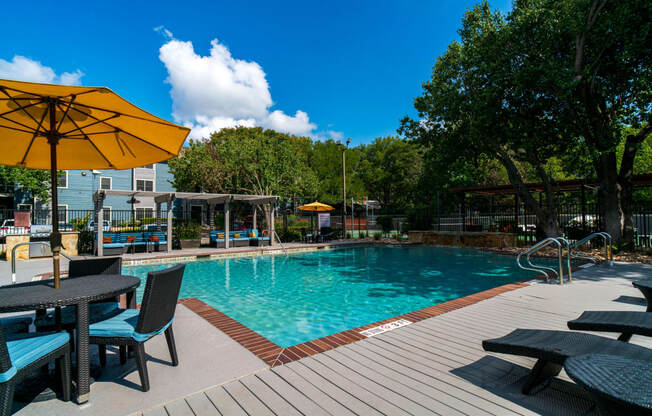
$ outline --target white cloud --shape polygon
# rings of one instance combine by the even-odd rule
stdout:
[[[0,59],[0,78],[33,82],[62,84],[75,85],[80,85],[82,76],[84,75],[82,71],[78,69],[72,72],[65,72],[57,75],[52,68],[44,65],[39,62],[20,55],[15,55],[11,61]]]
[[[192,43],[175,39],[170,31],[161,26],[154,29],[165,37],[167,41],[159,50],[159,57],[168,71],[166,82],[171,85],[170,95],[173,101],[173,116],[176,121],[192,129],[191,136],[195,138],[207,137],[210,133],[226,127],[243,126],[260,126],[291,134],[302,135],[318,138],[340,134],[337,132],[316,132],[317,125],[311,122],[307,113],[300,110],[296,111],[294,117],[279,110],[270,111],[273,103],[265,72],[258,63],[234,58],[228,48],[216,39],[212,40],[209,54],[205,56],[197,54]]]

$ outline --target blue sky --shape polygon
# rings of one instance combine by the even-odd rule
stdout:
[[[132,2],[12,2],[3,5],[3,14],[12,18],[3,20],[3,41],[0,45],[0,76],[107,86],[141,107],[161,117],[193,127],[196,137],[217,127],[235,124],[261,125],[320,138],[352,137],[354,144],[372,141],[376,137],[395,134],[402,115],[414,115],[411,100],[421,92],[421,83],[428,79],[435,59],[457,35],[462,13],[478,1],[340,1],[318,2],[222,1],[216,2],[182,1]],[[506,11],[510,5],[509,0],[492,1],[494,7]]]

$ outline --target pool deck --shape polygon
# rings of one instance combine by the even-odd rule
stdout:
[[[618,263],[613,268],[591,267],[574,273],[575,282],[563,286],[535,282],[403,327],[281,365],[271,367],[183,304],[178,307],[175,329],[181,363],[179,367],[169,367],[163,337],[153,340],[147,351],[154,359],[149,363],[152,388],[148,393],[139,392],[137,375],[131,359],[123,369],[118,365],[114,354],[110,354],[108,372],[92,386],[90,405],[81,407],[56,400],[41,404],[33,403],[19,409],[18,415],[57,414],[214,415],[384,414],[493,415],[523,414],[566,415],[594,415],[596,411],[591,401],[564,373],[529,397],[519,393],[522,380],[534,363],[533,359],[488,353],[482,350],[481,340],[502,336],[516,328],[566,329],[566,322],[586,310],[645,310],[645,303],[639,291],[631,285],[631,281],[652,276],[652,265]],[[651,339],[634,336],[631,342],[652,348]],[[125,375],[127,380],[117,383]]]

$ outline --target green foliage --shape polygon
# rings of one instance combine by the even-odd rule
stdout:
[[[376,220],[379,225],[381,226],[383,234],[386,234],[392,231],[393,227],[393,221],[392,217],[388,216],[378,216]]]
[[[50,192],[51,188],[50,181],[50,171],[19,168],[8,166],[0,165],[0,183],[11,184],[17,184],[22,190],[43,201],[48,201],[50,197]]]
[[[90,212],[89,214],[82,218],[77,217],[75,218],[71,218],[69,223],[73,226],[73,230],[79,231],[83,231],[87,229],[88,223],[90,219]]]
[[[193,221],[180,221],[174,226],[174,230],[176,237],[180,240],[195,240],[200,238],[201,234],[201,225]]]
[[[373,239],[377,241],[381,240],[382,236],[383,238],[383,233],[381,232],[375,232],[373,235]]]
[[[78,253],[83,254],[93,253],[94,244],[95,242],[95,235],[94,231],[88,230],[84,228],[79,232],[77,245]]]

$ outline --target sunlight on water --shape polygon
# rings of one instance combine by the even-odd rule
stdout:
[[[497,255],[473,249],[424,246],[399,247],[371,246],[369,247],[345,248],[293,254],[286,256],[262,256],[187,263],[180,298],[195,297],[221,311],[281,346],[285,347],[385,319],[536,275],[517,268],[514,257]],[[122,272],[145,279],[148,272],[170,267],[170,263],[147,266],[125,266]],[[138,295],[142,296],[143,284]]]

